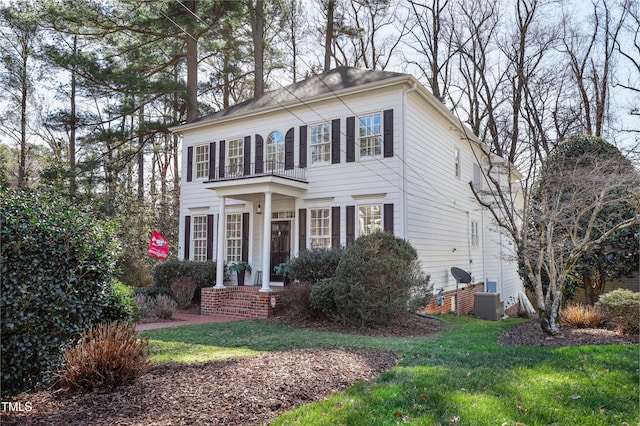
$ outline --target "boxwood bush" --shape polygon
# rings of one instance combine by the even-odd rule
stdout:
[[[295,280],[305,283],[314,284],[326,279],[335,278],[337,267],[344,252],[344,248],[331,248],[327,249],[308,249],[300,251],[297,257],[293,258],[289,261],[291,271],[289,278]]]
[[[127,308],[118,306],[121,299],[112,285],[117,246],[113,227],[101,222],[91,213],[66,200],[29,192],[4,191],[0,193],[1,235],[0,259],[2,279],[0,301],[2,308],[1,335],[2,395],[12,394],[31,388],[47,379],[59,366],[63,350],[86,329],[104,320],[125,319]]]
[[[204,261],[206,262],[184,260],[174,259],[170,259],[156,266],[153,273],[154,285],[156,287],[169,290],[172,282],[178,279],[187,278],[191,277],[195,279],[198,288],[209,287],[215,285],[216,273],[216,262],[212,261]]]
[[[625,289],[618,289],[601,295],[596,305],[601,311],[607,324],[614,326],[621,332],[625,334],[639,334],[640,330],[640,293],[635,292]]]

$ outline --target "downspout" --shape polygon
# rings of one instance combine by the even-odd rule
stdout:
[[[403,215],[403,239],[408,240],[408,213],[407,180],[407,113],[406,115],[407,107],[407,96],[408,94],[417,90],[417,83],[414,82],[411,88],[403,92],[402,105],[402,161],[403,165],[402,182],[402,193]]]

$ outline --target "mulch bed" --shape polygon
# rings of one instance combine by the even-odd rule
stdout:
[[[24,408],[27,401],[32,410],[10,413],[3,411],[0,420],[3,425],[137,425],[256,425],[265,423],[283,413],[347,388],[357,381],[369,381],[398,364],[401,360],[396,352],[388,350],[341,348],[315,348],[271,353],[252,357],[190,365],[156,365],[134,383],[111,390],[83,393],[60,389],[21,394],[12,399]],[[565,328],[562,336],[549,339],[542,331],[537,320],[513,326],[498,340],[501,345],[529,345],[560,346],[594,344],[638,344],[638,336],[622,336],[608,330],[582,330]],[[376,336],[406,337],[439,333],[447,328],[447,324],[437,320],[415,316],[406,321],[386,328],[365,330],[343,327],[331,322],[301,322],[282,315],[267,320],[280,325],[302,327],[325,331]]]

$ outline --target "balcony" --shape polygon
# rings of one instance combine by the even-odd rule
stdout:
[[[286,167],[284,162],[266,161],[261,164],[252,163],[250,164],[240,164],[227,166],[223,169],[217,169],[214,178],[207,181],[204,183],[219,182],[233,180],[272,176],[306,183],[306,168],[294,166]]]

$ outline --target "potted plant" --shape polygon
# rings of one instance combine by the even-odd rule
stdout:
[[[275,274],[283,276],[284,285],[288,285],[289,283],[289,275],[291,272],[291,268],[289,262],[284,262],[274,266],[274,272]]]
[[[251,272],[251,265],[247,262],[242,261],[232,264],[229,268],[229,272],[236,272],[237,276],[238,286],[244,286],[245,276],[245,271]]]

